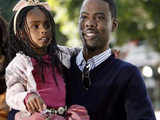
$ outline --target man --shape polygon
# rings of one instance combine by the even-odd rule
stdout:
[[[151,103],[146,91],[145,85],[140,73],[136,67],[130,64],[115,58],[111,53],[109,46],[109,41],[111,34],[116,28],[118,24],[116,17],[116,9],[114,1],[110,0],[84,0],[81,8],[79,24],[80,28],[80,34],[83,44],[83,50],[76,56],[72,57],[71,61],[70,74],[68,77],[67,92],[67,102],[69,105],[76,104],[84,105],[87,109],[91,120],[151,120],[155,120],[155,116],[152,108]]]

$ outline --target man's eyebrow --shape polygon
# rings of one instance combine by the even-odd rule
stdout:
[[[81,14],[89,14],[87,12],[83,11],[82,10]]]
[[[105,13],[100,11],[95,13],[97,15],[98,14],[105,15]]]
[[[102,11],[97,11],[99,12],[93,13],[97,15],[98,14],[104,15],[106,14]],[[90,14],[84,11],[82,11],[81,14]]]

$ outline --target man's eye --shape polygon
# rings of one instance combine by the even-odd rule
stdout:
[[[84,15],[80,15],[82,16],[79,18],[84,19],[86,19],[88,17]]]
[[[98,16],[99,21],[100,20],[104,20],[105,19],[104,16]]]

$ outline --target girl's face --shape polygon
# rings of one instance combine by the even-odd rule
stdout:
[[[38,8],[34,8],[28,12],[26,18],[26,22],[28,27],[24,27],[26,28],[27,35],[28,34],[32,44],[34,45],[30,45],[34,48],[38,48],[39,49],[43,48],[47,48],[47,47],[51,42],[52,38],[51,25],[48,17]]]

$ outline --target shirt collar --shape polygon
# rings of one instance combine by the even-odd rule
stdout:
[[[93,69],[106,60],[111,54],[111,49],[110,48],[101,53],[91,58],[86,62],[83,56],[83,51],[82,49],[76,58],[76,63],[80,70],[83,71],[84,67],[86,64],[86,63],[90,64],[90,70]]]

